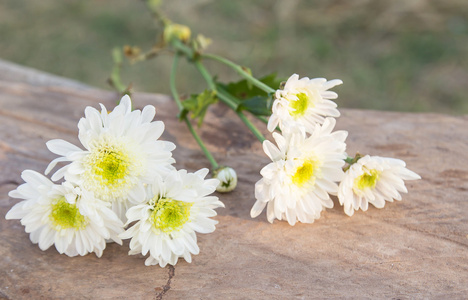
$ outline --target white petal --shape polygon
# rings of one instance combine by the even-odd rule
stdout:
[[[257,200],[251,210],[250,214],[251,218],[254,218],[258,216],[262,212],[265,207],[267,203],[268,202],[262,202]]]
[[[80,148],[66,141],[59,139],[55,139],[47,142],[46,143],[47,148],[52,152],[58,155],[65,156],[69,153],[71,152],[82,151]]]
[[[273,161],[275,161],[281,158],[281,153],[277,147],[274,144],[267,140],[266,139],[263,143],[263,149],[266,155]]]
[[[52,169],[54,169],[57,164],[57,163],[66,161],[70,161],[71,160],[66,157],[58,157],[50,162],[45,171],[45,175],[49,174]]]
[[[141,115],[141,122],[144,123],[148,123],[152,121],[155,116],[156,112],[155,107],[151,105],[148,105],[144,107],[142,112]]]
[[[43,185],[48,186],[52,186],[53,184],[50,180],[43,175],[35,171],[31,170],[24,170],[21,175],[22,179],[29,184],[34,187],[37,187]]]

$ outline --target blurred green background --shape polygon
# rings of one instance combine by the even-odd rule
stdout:
[[[304,0],[172,0],[163,2],[163,7],[168,17],[178,23],[189,25],[194,34],[201,33],[213,40],[208,52],[219,54],[251,68],[254,74],[260,76],[276,71],[280,77],[286,78],[293,73],[310,77],[341,78],[345,85],[333,89],[341,95],[337,101],[340,107],[346,107],[406,111],[429,111],[462,114],[468,114],[468,0],[352,0],[310,1]],[[118,0],[43,0],[39,1],[3,0],[0,4],[0,58],[84,82],[96,86],[109,89],[106,81],[112,68],[111,49],[116,46],[137,45],[143,49],[149,49],[160,33],[142,1]],[[122,75],[124,83],[133,82],[134,91],[169,93],[168,83],[171,58],[168,53],[151,61],[133,65],[125,64]],[[188,94],[203,91],[205,84],[187,63],[179,73],[178,84],[180,91]],[[237,76],[224,67],[211,63],[207,66],[223,80],[236,80]]]

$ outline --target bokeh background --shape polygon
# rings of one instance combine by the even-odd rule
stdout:
[[[341,78],[345,84],[335,89],[339,94],[338,105],[344,107],[405,111],[428,111],[461,114],[468,114],[468,0],[462,0],[282,0],[165,0],[162,5],[168,17],[178,23],[189,25],[194,34],[201,33],[213,40],[208,52],[219,54],[251,68],[255,75],[261,76],[273,72],[284,78],[293,73],[311,77]],[[0,5],[0,58],[84,82],[94,86],[110,89],[106,82],[113,65],[111,51],[116,46],[135,45],[148,50],[160,33],[142,0],[44,0],[38,1],[16,0],[1,0]],[[125,63],[122,75],[124,83],[132,82],[135,91],[169,93],[168,83],[171,58],[168,53],[151,61],[133,65]],[[205,84],[187,63],[177,80],[180,91],[188,94],[203,91]],[[207,66],[223,80],[236,80],[237,76],[225,67],[212,63]]]

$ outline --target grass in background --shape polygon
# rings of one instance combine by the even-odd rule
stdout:
[[[335,90],[341,95],[337,102],[342,107],[408,111],[429,111],[468,114],[468,2],[464,0],[377,1],[363,0],[345,1],[269,0],[172,0],[163,2],[167,15],[176,22],[190,25],[194,34],[202,33],[215,41],[208,51],[225,56],[252,69],[254,74],[261,75],[276,71],[279,76],[286,77],[295,72],[302,76],[340,78],[345,84]],[[39,1],[5,0],[0,3],[0,58],[79,80],[98,87],[107,88],[106,80],[112,68],[111,49],[116,46],[135,45],[148,49],[159,34],[142,1],[114,0],[45,0]],[[133,82],[135,91],[169,93],[168,83],[171,58],[159,57],[152,61],[123,67],[123,82]],[[201,91],[206,87],[195,71],[186,66],[178,82],[178,88],[188,94]],[[223,80],[237,80],[231,70],[215,64],[209,64],[213,73],[218,73]]]

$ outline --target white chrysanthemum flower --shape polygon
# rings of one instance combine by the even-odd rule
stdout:
[[[131,111],[132,104],[129,96],[124,96],[119,104],[110,114],[101,103],[101,112],[91,107],[85,108],[85,117],[80,120],[78,124],[80,141],[86,150],[83,150],[70,143],[63,140],[52,140],[46,143],[51,152],[62,156],[52,161],[46,171],[47,175],[58,162],[71,161],[71,163],[60,169],[52,176],[52,180],[57,180],[64,176],[66,180],[74,182],[95,194],[96,198],[106,201],[112,202],[112,208],[123,221],[126,210],[133,205],[140,203],[144,200],[144,184],[152,181],[155,176],[162,174],[173,168],[171,164],[175,162],[171,152],[175,147],[174,143],[158,140],[164,130],[164,123],[160,121],[151,122],[155,115],[155,107],[148,105],[141,111],[137,110]]]
[[[204,233],[214,232],[217,221],[209,218],[216,215],[215,208],[224,206],[216,196],[207,196],[214,192],[219,183],[217,179],[203,180],[208,173],[208,169],[202,169],[194,173],[189,173],[185,170],[173,170],[164,178],[160,177],[152,184],[146,187],[146,202],[130,208],[127,213],[128,223],[136,221],[135,225],[119,236],[124,239],[131,238],[129,255],[142,253],[143,255],[150,254],[144,265],[154,265],[159,264],[162,268],[168,263],[175,266],[179,257],[183,257],[187,262],[191,263],[191,254],[197,255],[199,251],[195,232]]]
[[[263,149],[272,161],[261,170],[262,179],[255,184],[255,196],[257,200],[251,210],[251,217],[253,218],[259,215],[267,205],[267,217],[270,223],[276,218],[280,220],[285,219],[293,226],[298,221],[305,223],[311,223],[318,219],[323,208],[333,208],[333,202],[328,194],[336,195],[338,191],[337,182],[341,180],[344,174],[342,168],[344,164],[347,132],[343,131],[332,132],[336,122],[334,118],[327,118],[321,126],[317,124],[312,134],[308,137],[301,131],[291,132],[283,131],[283,135],[276,133],[272,133],[278,147],[267,141],[263,142]]]
[[[393,202],[393,199],[400,201],[402,198],[400,193],[408,193],[403,180],[414,180],[422,178],[419,175],[407,169],[404,161],[397,159],[366,155],[350,166],[339,186],[338,197],[340,204],[344,206],[344,210],[347,215],[352,216],[355,210],[360,208],[365,212],[368,208],[368,202],[379,208],[383,208],[386,201]]]
[[[109,207],[108,203],[95,199],[92,193],[83,190],[67,181],[58,186],[42,175],[32,170],[24,170],[21,177],[27,182],[9,193],[10,197],[25,199],[11,208],[6,215],[6,219],[21,219],[21,224],[25,226],[25,231],[30,234],[30,239],[34,244],[38,243],[41,250],[45,251],[54,243],[58,252],[70,256],[85,255],[94,251],[99,258],[106,246],[106,239],[110,239],[122,245],[122,242],[118,235],[123,232],[123,223]]]
[[[292,123],[298,125],[303,126],[306,131],[310,132],[315,128],[315,124],[322,124],[326,117],[339,117],[340,115],[336,103],[330,100],[338,97],[337,93],[327,90],[333,87],[344,83],[340,80],[336,79],[328,81],[323,78],[318,78],[310,79],[306,77],[299,79],[299,75],[293,74],[287,81],[283,89],[277,90],[275,96],[275,100],[272,107],[272,114],[268,122],[268,131],[273,132],[277,126],[283,130]]]
[[[216,187],[216,191],[221,192],[223,193],[232,191],[236,188],[238,179],[237,180],[237,175],[234,169],[229,167],[222,167],[214,171],[213,178],[217,178],[220,182],[217,188]]]

